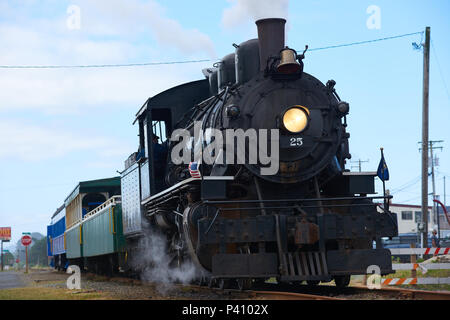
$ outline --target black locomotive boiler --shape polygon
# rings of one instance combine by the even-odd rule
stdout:
[[[235,52],[226,56],[216,65],[203,71],[206,79],[187,83],[167,90],[147,100],[137,114],[135,122],[139,124],[139,150],[130,156],[121,177],[124,233],[128,240],[130,253],[138,247],[138,239],[147,232],[143,225],[147,222],[167,239],[167,253],[173,266],[179,266],[187,260],[195,264],[204,276],[224,287],[234,280],[242,288],[250,287],[253,281],[276,277],[278,281],[318,283],[334,280],[338,286],[348,285],[351,275],[366,273],[369,266],[378,266],[382,274],[393,273],[390,252],[381,247],[381,238],[397,236],[396,216],[385,209],[378,213],[374,193],[374,173],[354,173],[345,169],[346,159],[350,159],[347,125],[349,104],[341,100],[335,90],[335,81],[331,80],[324,84],[303,70],[305,53],[300,54],[284,45],[285,19],[257,20],[258,37],[235,46]],[[268,134],[264,137],[270,151],[276,146],[276,173],[262,174],[267,165],[259,160],[240,163],[229,159],[208,164],[198,159],[198,151],[205,151],[213,139],[194,133],[196,126],[204,133],[211,129],[221,132],[228,130],[277,130],[278,135]],[[181,143],[171,135],[178,129],[186,129],[193,137],[183,141],[182,150],[190,153],[189,159],[200,167],[193,176],[188,163],[178,163],[172,159],[172,150]],[[244,150],[234,150],[248,160],[250,148],[261,147],[244,142]],[[230,147],[232,141],[226,141],[224,148]]]

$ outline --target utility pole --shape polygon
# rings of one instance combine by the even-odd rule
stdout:
[[[433,149],[438,149],[442,150],[442,147],[435,147],[434,144],[441,143],[444,141],[440,140],[438,141],[429,141],[430,154],[431,160],[431,165],[432,185],[432,191],[433,199],[434,201],[436,199],[435,178],[435,173],[434,169],[435,163],[435,157],[433,153]],[[433,224],[434,224],[438,224],[438,228],[439,230],[439,216],[436,209],[436,203],[433,201],[432,218],[431,220]],[[437,231],[440,232],[440,230]]]
[[[353,161],[350,163],[358,163],[358,166],[351,166],[351,168],[357,167],[359,168],[359,172],[363,171],[362,170],[361,164],[364,163],[369,162],[369,160],[363,161],[360,159],[357,161]]]
[[[446,206],[446,185],[445,176],[443,177],[444,191],[444,206]]]
[[[428,247],[428,219],[427,215],[428,211],[428,150],[429,130],[428,126],[429,120],[429,89],[430,43],[430,27],[426,27],[425,36],[425,42],[423,46],[423,97],[422,120],[422,209],[422,221],[424,226],[424,230],[422,234],[422,239],[423,247]]]
[[[444,148],[441,146],[434,146],[445,141],[442,140],[437,140],[433,141],[428,141],[428,149],[430,150],[430,154],[428,164],[431,168],[432,184],[432,193],[431,193],[433,201],[432,203],[432,209],[429,223],[431,223],[431,227],[434,229],[437,224],[438,238],[440,238],[440,228],[439,213],[437,209],[437,205],[435,201],[437,198],[436,194],[435,173],[434,166],[438,165],[436,161],[437,159],[433,152],[436,148],[441,150]],[[422,148],[418,149],[423,152]],[[419,142],[420,145],[423,142]]]

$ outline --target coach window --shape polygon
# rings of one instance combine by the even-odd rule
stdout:
[[[107,198],[103,195],[99,193],[90,193],[83,197],[82,204],[83,212],[83,216],[89,212],[93,210],[101,204],[105,202]]]
[[[412,211],[403,211],[401,212],[402,218],[402,220],[413,220]]]

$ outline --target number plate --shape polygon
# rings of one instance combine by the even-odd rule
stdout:
[[[303,142],[303,137],[293,136],[281,136],[280,139],[280,144],[281,148],[300,148],[303,146],[304,140]]]

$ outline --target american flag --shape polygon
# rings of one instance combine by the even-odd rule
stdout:
[[[191,177],[198,179],[202,178],[201,177],[201,174],[199,170],[199,166],[198,162],[190,162],[189,165],[189,170]]]

